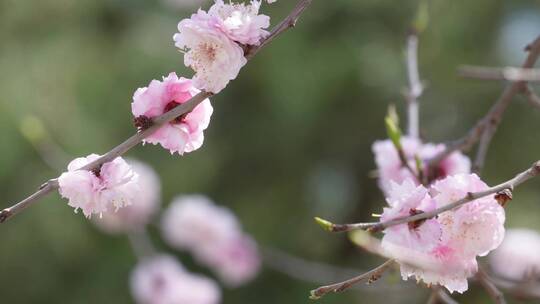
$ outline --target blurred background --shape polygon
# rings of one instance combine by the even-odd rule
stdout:
[[[375,167],[370,144],[385,137],[383,118],[390,103],[396,104],[404,121],[402,92],[407,83],[404,50],[406,34],[418,6],[418,1],[363,0],[314,1],[295,29],[280,37],[248,64],[226,90],[212,99],[215,110],[202,149],[179,158],[156,146],[137,147],[127,154],[153,166],[162,180],[162,205],[167,205],[176,194],[205,193],[220,204],[231,208],[262,249],[274,248],[300,258],[364,271],[381,263],[382,259],[356,250],[343,235],[327,234],[312,222],[315,215],[338,222],[369,221],[371,213],[380,213],[385,201],[370,173]],[[58,175],[73,157],[105,152],[133,133],[130,105],[134,90],[172,71],[191,77],[171,39],[179,20],[189,16],[198,6],[209,7],[208,1],[156,0],[0,0],[0,179],[3,209],[34,191],[41,182]],[[429,1],[430,24],[420,38],[420,75],[428,86],[421,100],[421,132],[426,141],[441,142],[461,136],[483,115],[504,89],[505,82],[460,79],[455,70],[461,64],[494,66],[519,65],[525,57],[523,47],[540,33],[540,1],[478,1]],[[137,261],[126,238],[103,234],[55,193],[0,227],[0,292],[3,303],[132,303],[127,277]],[[518,95],[508,111],[489,152],[484,177],[490,185],[503,181],[540,158],[540,111],[535,111]],[[307,303],[309,291],[320,284],[297,280],[266,266],[255,280],[240,289],[224,289],[223,303]],[[425,303],[430,291],[402,282],[394,272],[369,287],[323,298],[321,303]],[[534,180],[518,188],[507,208],[507,226],[540,229],[540,180]],[[294,0],[281,0],[262,9],[276,23],[291,10]],[[490,303],[482,288],[473,288],[466,295],[455,298],[465,303]],[[208,272],[180,252],[178,256],[191,271]],[[151,237],[160,249],[171,251],[160,239],[158,228],[150,227]],[[45,137],[60,148],[42,148],[31,136]]]

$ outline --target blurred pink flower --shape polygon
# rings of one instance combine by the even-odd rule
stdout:
[[[189,113],[175,119],[161,127],[154,133],[146,138],[144,142],[155,144],[159,144],[164,148],[170,150],[171,154],[177,152],[181,155],[186,152],[191,152],[201,147],[204,140],[204,135],[203,131],[208,127],[213,110],[209,100],[207,99],[198,105]],[[136,118],[143,116],[147,118],[153,118],[169,111],[178,105],[186,102],[199,92],[192,84],[191,80],[182,77],[178,78],[174,72],[163,78],[164,81],[152,80],[148,87],[140,88],[134,93],[132,107],[132,113]]]
[[[180,264],[177,260],[170,256],[165,255],[161,255],[145,259],[139,263],[132,272],[130,281],[131,291],[136,303],[143,304],[214,304],[220,303],[221,292],[216,283],[210,279],[205,277],[188,273]]]
[[[244,3],[226,3],[222,0],[216,0],[214,5],[209,9],[208,13],[210,16],[217,17],[217,27],[232,40],[245,45],[258,45],[261,39],[265,37],[269,34],[265,29],[269,27],[270,21],[270,17],[263,14],[259,15],[259,9],[262,1],[253,0],[247,5]]]
[[[505,239],[500,246],[489,255],[489,259],[490,265],[493,271],[497,276],[508,279],[518,281],[527,280],[533,278],[538,278],[540,275],[540,233],[534,230],[526,229],[507,229]]]
[[[220,92],[227,85],[229,81],[236,78],[240,70],[247,62],[242,48],[219,29],[221,20],[215,16],[209,14],[203,10],[199,10],[198,12],[192,15],[190,19],[185,19],[179,22],[178,27],[178,32],[173,37],[176,47],[185,52],[184,57],[184,63],[187,67],[191,67],[195,72],[193,79],[195,87],[209,92],[216,93]]]
[[[379,177],[378,183],[383,192],[387,195],[390,190],[391,181],[396,183],[400,183],[409,178],[419,184],[415,177],[401,163],[398,153],[393,144],[390,140],[381,140],[375,142],[372,147],[378,171]],[[427,161],[446,148],[443,144],[422,143],[419,139],[404,136],[400,139],[407,160],[410,167],[416,170],[416,165],[415,156],[423,161]],[[427,172],[427,166],[424,166],[425,170],[424,175],[429,177],[430,181],[441,179],[447,176],[462,173],[470,173],[470,161],[468,157],[459,152],[454,152],[440,162],[438,167],[432,172]]]
[[[135,160],[127,160],[132,169],[139,177],[138,181],[140,190],[139,194],[133,198],[132,204],[121,209],[113,213],[106,213],[100,218],[94,219],[94,223],[105,232],[115,234],[120,233],[124,233],[144,227],[148,223],[159,208],[161,192],[160,194],[161,187],[159,178],[156,172],[148,165]]]
[[[255,242],[243,233],[236,217],[230,210],[217,206],[207,197],[200,195],[185,195],[176,198],[164,214],[162,220],[162,229],[164,240],[177,249],[189,251],[198,262],[211,268],[226,283],[231,286],[238,286],[250,280],[257,274],[260,262]]]
[[[96,154],[92,154],[86,157],[77,158],[68,164],[68,171],[63,173],[58,179],[59,185],[59,192],[61,196],[69,200],[68,205],[75,208],[76,213],[80,208],[88,219],[93,214],[102,214],[112,208],[116,211],[120,208],[131,204],[139,193],[138,180],[138,176],[124,160],[119,156],[112,161],[104,164],[96,171],[78,170],[87,164],[101,157]]]
[[[224,240],[214,246],[214,254],[205,256],[208,260],[204,261],[206,265],[210,266],[218,275],[221,281],[231,287],[236,287],[244,284],[252,280],[258,274],[261,263],[257,248],[256,241],[245,235],[238,235],[235,239],[229,240]]]

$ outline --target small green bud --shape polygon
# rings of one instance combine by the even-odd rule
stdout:
[[[20,131],[25,138],[30,142],[34,144],[42,140],[46,137],[46,133],[44,125],[40,119],[32,115],[28,115],[23,118],[20,123],[19,127]]]
[[[429,13],[428,4],[426,0],[421,0],[417,9],[416,15],[412,25],[414,30],[419,34],[423,32],[424,32],[428,25],[429,21]]]
[[[314,217],[315,222],[325,230],[331,232],[334,230],[332,228],[334,224],[328,221],[318,217]]]

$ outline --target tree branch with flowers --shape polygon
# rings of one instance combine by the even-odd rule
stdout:
[[[377,167],[378,183],[388,203],[377,222],[336,224],[316,216],[315,221],[326,230],[332,232],[349,232],[352,242],[369,252],[389,259],[385,263],[366,273],[345,281],[319,287],[311,291],[311,299],[318,299],[331,292],[341,292],[362,281],[373,283],[396,261],[399,266],[402,278],[406,280],[412,277],[430,287],[435,286],[430,301],[454,301],[438,287],[443,287],[449,292],[464,293],[468,288],[468,281],[473,278],[479,281],[495,303],[506,303],[494,280],[478,265],[477,256],[484,256],[501,245],[504,237],[505,206],[513,197],[514,188],[528,180],[540,175],[540,160],[533,163],[531,167],[505,182],[489,187],[478,175],[483,168],[490,143],[502,119],[514,96],[524,94],[534,106],[535,96],[527,82],[535,80],[536,72],[533,68],[540,54],[540,36],[525,47],[527,57],[521,68],[507,68],[502,72],[482,69],[460,68],[460,75],[485,79],[503,79],[511,81],[501,96],[482,119],[461,139],[445,144],[424,143],[419,137],[418,126],[418,98],[424,90],[418,72],[418,35],[426,24],[425,7],[421,5],[413,28],[407,39],[407,65],[409,88],[406,93],[408,126],[407,136],[402,134],[396,112],[391,107],[385,121],[389,139],[375,142],[373,146]],[[463,152],[473,147],[478,142],[476,157],[472,162]],[[370,235],[376,232],[383,232],[382,241]]]
[[[127,235],[139,260],[131,276],[132,293],[138,303],[183,303],[214,304],[220,302],[220,289],[214,281],[204,276],[187,271],[175,258],[156,249],[147,233],[147,226],[155,224],[159,225],[164,242],[173,249],[189,252],[199,264],[209,268],[227,286],[238,286],[254,278],[261,264],[257,244],[243,229],[232,212],[202,195],[181,195],[161,214],[159,210],[156,175],[149,167],[121,157],[140,143],[159,145],[174,155],[194,152],[203,145],[205,130],[209,127],[213,110],[210,98],[221,92],[249,61],[276,38],[295,25],[313,0],[299,0],[289,14],[269,32],[270,17],[259,12],[264,2],[260,0],[238,3],[217,0],[207,11],[201,9],[178,23],[178,31],[173,37],[174,45],[183,54],[184,64],[195,72],[191,78],[182,77],[173,72],[136,90],[131,105],[135,134],[102,155],[94,154],[73,159],[61,175],[46,182],[33,194],[0,212],[0,224],[8,220],[56,190],[76,212],[80,211],[106,233]],[[407,132],[402,132],[397,111],[391,106],[385,121],[388,139],[376,141],[372,147],[377,167],[378,183],[387,203],[376,222],[338,224],[316,217],[316,222],[329,232],[347,232],[352,243],[372,254],[383,257],[386,261],[373,269],[342,281],[321,286],[311,291],[311,299],[318,299],[330,293],[342,292],[361,282],[375,284],[387,271],[398,267],[403,281],[413,278],[431,288],[428,303],[455,303],[451,295],[468,291],[471,280],[482,286],[495,303],[505,303],[504,289],[510,295],[540,297],[531,281],[523,279],[524,270],[517,272],[512,280],[493,277],[476,260],[505,245],[505,206],[513,197],[515,188],[540,174],[540,160],[507,181],[491,187],[482,180],[481,174],[491,142],[507,110],[515,96],[522,94],[533,107],[539,107],[540,100],[530,84],[540,80],[535,64],[540,54],[540,36],[526,47],[527,58],[520,67],[491,68],[464,66],[458,70],[463,77],[510,82],[500,97],[480,120],[461,138],[445,144],[428,143],[422,139],[420,124],[420,99],[427,88],[420,77],[418,49],[421,34],[427,25],[427,7],[423,1],[406,41],[406,65],[408,84],[404,92],[407,116]],[[280,271],[303,279],[335,273],[343,269],[290,257],[278,251],[265,250],[268,258]],[[477,149],[473,160],[464,154],[476,145]],[[520,240],[529,237],[519,233],[512,238]],[[540,277],[531,273],[533,283]],[[160,213],[160,222],[151,222]],[[384,236],[380,239],[373,234],[381,232]],[[310,278],[319,283],[323,278]]]

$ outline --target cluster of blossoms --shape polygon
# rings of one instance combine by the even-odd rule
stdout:
[[[413,276],[427,284],[438,284],[444,286],[450,291],[464,292],[468,288],[467,279],[478,271],[476,257],[486,255],[500,245],[504,236],[504,228],[505,214],[504,210],[493,197],[484,197],[468,203],[456,209],[442,213],[435,218],[393,226],[386,229],[382,241],[383,248],[399,262],[403,279]],[[475,174],[456,174],[435,182],[429,189],[408,179],[400,184],[391,181],[387,200],[389,207],[384,210],[380,221],[385,221],[431,211],[466,197],[467,193],[485,190],[489,187]]]
[[[382,245],[389,255],[395,257],[400,264],[401,273],[404,280],[412,276],[429,284],[438,284],[444,286],[450,291],[464,292],[468,288],[467,279],[478,271],[476,256],[483,256],[500,245],[504,237],[504,227],[505,215],[504,210],[493,197],[484,197],[468,203],[456,209],[441,213],[437,217],[389,227],[385,230]],[[446,149],[443,144],[422,143],[418,138],[402,137],[399,140],[402,157],[392,140],[376,141],[372,146],[378,170],[379,185],[385,196],[389,207],[385,208],[381,218],[382,222],[432,211],[464,198],[469,193],[487,190],[488,186],[475,174],[470,174],[471,161],[460,152],[454,152],[445,158],[433,169],[428,166],[427,161]],[[420,181],[420,176],[428,177]],[[407,161],[407,167],[402,161]]]
[[[201,304],[217,304],[220,302],[221,294],[219,287],[214,281],[205,277],[191,273],[184,269],[180,263],[173,257],[166,255],[158,255],[144,260],[140,262],[133,271],[131,275],[131,287],[132,293],[137,303],[146,304],[176,304],[180,303]]]
[[[256,243],[243,232],[237,219],[231,211],[223,207],[219,207],[206,197],[201,195],[184,195],[176,198],[165,213],[162,220],[162,227],[163,237],[171,247],[190,252],[198,262],[207,266],[212,269],[225,284],[232,287],[240,285],[250,280],[257,274],[260,264]]]
[[[147,87],[140,88],[134,93],[132,107],[136,125],[141,129],[145,129],[151,126],[153,118],[157,117],[188,101],[202,90],[213,93],[219,93],[232,80],[236,78],[240,70],[247,62],[244,52],[247,47],[259,45],[261,40],[269,34],[265,29],[269,27],[270,17],[258,13],[262,2],[254,0],[249,4],[239,3],[226,3],[222,0],[216,0],[208,11],[200,9],[189,18],[178,22],[178,32],[173,37],[175,44],[184,54],[184,64],[194,70],[195,74],[192,79],[178,77],[175,73],[171,73],[161,81],[153,79]],[[181,116],[167,123],[145,139],[145,143],[159,144],[172,153],[188,153],[198,149],[202,146],[204,139],[203,131],[208,127],[213,110],[210,101],[206,99],[195,107],[190,113]]]
[[[185,65],[192,68],[195,72],[193,79],[178,77],[174,72],[160,80],[152,80],[148,86],[137,89],[133,96],[132,109],[136,126],[141,130],[151,127],[155,118],[188,101],[202,90],[213,93],[221,91],[229,81],[236,77],[240,69],[247,61],[244,55],[244,49],[250,46],[257,46],[268,33],[265,29],[269,26],[270,18],[259,13],[261,0],[253,0],[248,4],[227,2],[217,0],[207,12],[200,9],[189,18],[182,20],[178,25],[179,32],[173,36],[176,45],[185,53],[184,60]],[[84,166],[100,157],[94,154],[84,158],[79,158],[70,163],[68,170],[59,178],[60,194],[69,200],[69,205],[82,210],[85,216],[90,217],[93,213],[101,215],[112,207],[116,210],[131,204],[138,196],[136,189],[138,175],[119,157],[94,171],[78,170]],[[176,118],[160,127],[144,139],[144,143],[159,144],[172,154],[177,153],[181,155],[200,149],[204,140],[204,130],[208,128],[213,110],[209,100],[205,99],[193,108],[191,112]],[[151,206],[146,206],[151,209],[146,210],[142,206],[140,212],[152,212]]]
[[[247,61],[244,51],[260,44],[261,40],[268,35],[269,17],[258,13],[261,5],[261,0],[253,0],[248,4],[226,3],[222,0],[217,0],[208,12],[201,10],[178,24],[179,33],[174,35],[175,45],[185,53],[184,63],[196,72],[192,79],[179,77],[173,72],[161,80],[152,80],[148,86],[135,90],[131,106],[135,124],[141,131],[152,127],[155,118],[187,102],[203,90],[210,93],[218,93],[236,76]],[[101,216],[93,221],[102,230],[112,234],[139,232],[144,230],[159,209],[160,199],[160,185],[158,176],[149,166],[131,160],[131,167],[121,156],[93,170],[83,170],[85,166],[99,159],[99,155],[93,154],[86,157],[73,160],[58,180],[60,194],[69,200],[68,204],[89,218],[95,213]],[[256,243],[243,232],[236,218],[229,210],[215,205],[205,197],[198,195],[178,197],[163,217],[163,236],[174,247],[192,252],[198,261],[214,270],[219,278],[228,285],[234,287],[249,281],[257,274],[260,264]],[[173,257],[163,255],[143,259],[133,272],[131,281],[132,293],[137,303],[150,304],[214,304],[219,303],[221,296],[217,284],[208,278],[189,273]],[[182,155],[200,149],[204,140],[204,130],[208,128],[213,110],[210,100],[206,99],[199,103],[189,112],[161,125],[144,139],[144,143],[159,144],[170,152]]]
[[[212,269],[223,282],[231,287],[238,287],[255,277],[259,269],[260,262],[255,241],[243,232],[237,219],[230,210],[217,206],[203,195],[187,195],[176,198],[162,217],[163,238],[174,247],[192,252],[198,262]],[[210,279],[203,276],[190,273],[181,266],[173,257],[161,254],[146,258],[140,262],[132,273],[131,282],[132,294],[137,303],[148,304],[174,304],[178,303],[215,304],[220,302],[221,297],[218,285]],[[134,237],[148,225],[159,211],[161,194],[159,177],[151,167],[138,161],[129,160],[134,175],[139,176],[138,183],[140,190],[137,196],[131,197],[131,204],[113,213],[106,213],[93,221],[99,229],[110,234],[135,233]]]

